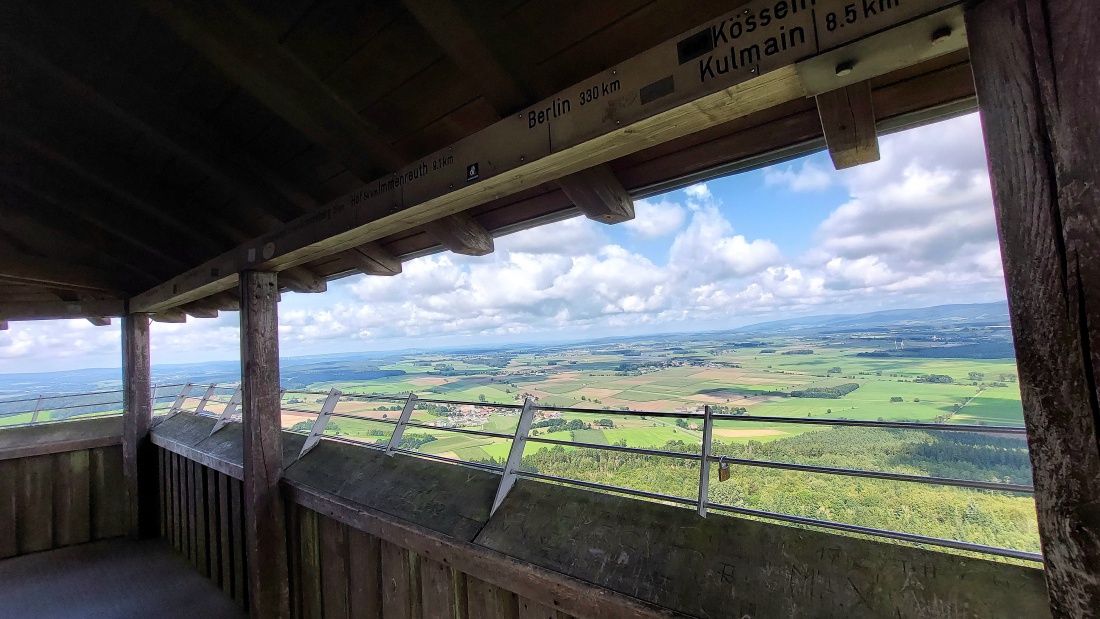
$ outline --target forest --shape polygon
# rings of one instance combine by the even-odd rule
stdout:
[[[904,482],[733,465],[729,481],[718,482],[716,466],[711,465],[710,502],[781,513],[1036,552],[1039,548],[1033,501],[1027,495]],[[1021,484],[1032,483],[1026,446],[1022,440],[965,432],[940,433],[851,427],[816,431],[769,442],[750,441],[742,444],[714,442],[713,453],[718,456]],[[521,467],[528,471],[691,498],[698,493],[698,462],[674,458],[582,448],[569,449],[553,445],[524,456]],[[668,441],[662,451],[699,454],[700,446],[695,441]],[[486,460],[502,466],[500,460]]]

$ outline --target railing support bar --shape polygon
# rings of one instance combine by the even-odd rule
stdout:
[[[168,411],[165,415],[154,421],[154,426],[157,426],[171,418],[180,412],[192,388],[193,384],[189,382],[184,385],[176,399],[173,402]],[[155,407],[155,398],[154,400],[154,409]]]
[[[322,406],[314,423],[309,435],[305,441],[299,455],[299,460],[303,457],[318,444],[324,432],[333,411],[341,396],[341,392],[333,388],[330,392]]]
[[[391,437],[386,449],[385,454],[392,457],[403,435],[404,431],[413,411],[418,399],[415,393],[410,393],[407,399],[398,422]]]
[[[706,518],[709,496],[710,461],[712,440],[713,420],[710,405],[704,405],[704,422],[700,468],[700,477],[699,481],[697,510],[699,516]]]
[[[216,423],[210,432],[210,436],[217,432],[229,422],[229,417],[236,413],[236,411],[242,400],[242,386],[238,386],[233,395],[229,403],[225,406]]]
[[[195,410],[195,414],[200,414],[204,411],[206,406],[212,397],[215,390],[216,384],[210,384],[200,401]]]
[[[40,394],[37,399],[34,411],[32,417],[31,422],[31,426],[37,423],[39,415],[41,403],[43,398]]]
[[[525,400],[507,461],[503,471],[502,478],[491,509],[490,518],[495,513],[515,483],[522,459],[534,412],[532,399],[528,396]]]

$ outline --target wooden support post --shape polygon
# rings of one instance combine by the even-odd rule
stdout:
[[[289,604],[285,518],[279,484],[283,471],[281,422],[277,294],[278,282],[276,273],[245,271],[240,275],[241,321],[242,412],[245,544],[251,614],[257,617],[289,617]]]
[[[604,223],[613,224],[635,219],[633,200],[621,183],[607,165],[598,165],[559,179],[558,183],[566,195],[588,218]]]
[[[447,249],[455,253],[473,256],[481,256],[494,252],[494,241],[490,233],[468,213],[464,212],[426,223],[423,228]]]
[[[1015,341],[1023,408],[1031,456],[1038,519],[1053,617],[1094,617],[1100,603],[1100,351],[1100,124],[1095,101],[1100,92],[1100,71],[1095,67],[1100,48],[1100,3],[1075,0],[988,0],[966,10],[966,26],[987,148]]]
[[[151,537],[157,534],[157,474],[154,448],[148,438],[152,420],[152,409],[150,397],[150,362],[149,317],[144,314],[130,314],[123,317],[122,332],[123,399],[123,468],[127,501],[127,533],[132,537]]]
[[[824,135],[835,168],[839,170],[879,160],[880,156],[877,139],[876,120],[873,106],[870,82],[864,81],[815,96]]]

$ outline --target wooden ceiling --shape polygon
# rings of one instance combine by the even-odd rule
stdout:
[[[125,300],[421,157],[488,127],[493,122],[743,4],[738,0],[498,0],[307,0],[174,2],[155,0],[97,2],[10,0],[0,7],[0,319],[118,316]],[[782,105],[611,161],[607,167],[633,195],[642,195],[720,170],[729,171],[823,148],[822,127],[813,98]],[[419,226],[385,237],[369,247],[341,252],[282,272],[279,283],[289,290],[321,291],[326,279],[356,271],[382,275],[400,272],[400,261],[444,249],[484,254],[477,235],[497,235],[580,213],[559,183],[548,183],[475,207],[446,226]],[[974,107],[973,85],[965,49],[872,80],[872,97],[880,132]],[[212,315],[237,305],[232,293],[221,293],[157,316],[164,321]],[[454,229],[470,234],[452,239]]]

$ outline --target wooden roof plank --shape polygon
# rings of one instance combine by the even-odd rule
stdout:
[[[320,79],[281,46],[259,33],[256,24],[231,10],[207,11],[162,0],[142,0],[142,4],[163,22],[184,42],[192,47],[270,109],[315,142],[323,145],[363,180],[372,178],[379,169],[395,169],[403,163],[378,136],[378,129],[365,122],[348,102],[342,99]]]
[[[154,244],[148,240],[148,228],[142,230],[132,221],[120,221],[109,205],[81,196],[66,194],[54,196],[37,188],[48,183],[32,183],[22,175],[13,176],[0,171],[0,195],[4,195],[9,204],[24,202],[28,207],[44,205],[57,212],[62,213],[90,229],[97,229],[121,242],[125,246],[132,247],[146,253],[145,259],[159,261],[177,272],[186,268],[187,263],[163,245],[163,239]]]
[[[162,93],[147,90],[138,97],[130,86],[134,78],[121,73],[110,64],[110,59],[87,54],[79,61],[80,78],[60,68],[44,56],[6,34],[0,36],[0,50],[5,51],[4,58],[14,58],[51,81],[63,85],[69,97],[80,101],[81,106],[98,111],[104,118],[98,122],[112,128],[118,126],[141,137],[151,144],[225,186],[236,190],[250,206],[262,206],[277,215],[294,215],[301,211],[285,205],[292,199],[284,187],[274,181],[274,176],[263,166],[250,157],[238,146],[220,138],[187,112],[178,108]]]
[[[404,0],[405,5],[413,16],[461,71],[479,85],[482,93],[500,115],[506,115],[516,111],[529,102],[532,98],[484,43],[470,21],[453,0]]]

